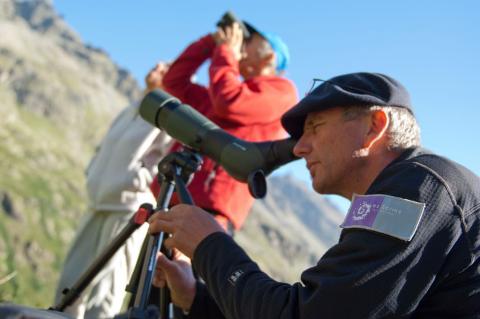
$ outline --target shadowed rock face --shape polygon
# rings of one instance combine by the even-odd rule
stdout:
[[[2,208],[6,215],[16,220],[21,221],[22,219],[22,215],[16,210],[12,199],[8,192],[2,192],[4,193],[0,195],[1,200],[1,204]]]
[[[104,75],[114,81],[116,88],[133,100],[139,97],[139,92],[137,84],[129,72],[115,65],[111,62],[107,53],[103,50],[90,45],[82,43],[81,39],[65,22],[54,10],[51,0],[13,1],[9,0],[5,0],[5,5],[6,16],[15,19],[22,19],[32,30],[41,34],[50,36],[53,38],[58,38],[58,44],[64,49],[77,58],[92,66],[93,68],[103,71]]]
[[[54,117],[56,113],[61,111],[70,105],[85,109],[100,105],[93,109],[97,112],[102,111],[110,104],[118,104],[118,94],[127,99],[124,103],[133,102],[140,97],[141,92],[132,76],[125,70],[114,64],[103,50],[82,43],[80,36],[74,32],[54,10],[51,1],[21,1],[1,0],[0,31],[4,40],[0,40],[0,46],[3,58],[7,63],[3,63],[0,70],[1,74],[8,74],[8,82],[3,81],[12,88],[16,94],[19,104],[42,115]],[[116,111],[122,106],[118,105],[112,108]],[[97,97],[97,93],[102,90],[106,91]]]

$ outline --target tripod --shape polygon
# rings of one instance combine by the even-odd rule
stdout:
[[[142,204],[139,209],[124,228],[93,262],[74,284],[71,288],[66,288],[63,292],[64,296],[58,304],[50,308],[51,310],[62,311],[76,300],[110,259],[123,244],[127,238],[156,212],[167,212],[173,192],[175,189],[181,202],[187,204],[194,204],[186,185],[202,163],[201,157],[192,150],[187,149],[167,155],[158,165],[158,179],[161,183],[156,209],[149,204]],[[160,293],[159,308],[149,302],[150,293],[155,269],[156,257],[160,249],[166,255],[171,257],[171,252],[164,250],[163,241],[169,235],[162,232],[155,235],[147,235],[142,248],[129,284],[126,290],[132,293],[133,302],[126,313],[114,317],[118,319],[128,318],[137,319],[152,318],[168,319],[173,318],[173,309],[168,288],[161,288]]]

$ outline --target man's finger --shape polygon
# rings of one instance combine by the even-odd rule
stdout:
[[[191,264],[191,262],[190,258],[189,258],[177,249],[175,247],[173,250],[172,248],[174,259],[177,260],[182,261],[186,263]]]
[[[236,25],[238,25],[238,23],[234,22],[233,24],[225,27],[226,34],[228,38],[232,38],[232,37],[235,33]]]
[[[164,279],[159,279],[155,277],[154,277],[152,281],[152,284],[156,287],[160,288],[164,288],[166,285],[166,280]]]
[[[158,218],[160,219],[167,220],[172,220],[172,217],[169,216],[169,214],[167,214],[168,210],[159,210],[161,211],[156,211],[148,220],[148,222],[150,222]]]
[[[163,243],[166,248],[169,249],[174,249],[175,247],[175,243],[173,237],[168,237],[170,238],[166,238]]]
[[[166,283],[166,275],[164,269],[166,267],[165,259],[166,259],[164,255],[160,253],[159,253],[157,257],[157,260],[155,268],[155,273],[152,282],[154,286],[162,288],[165,287]]]
[[[165,271],[167,272],[173,268],[174,266],[174,262],[168,259],[164,254],[160,253],[159,252],[157,259],[156,268],[158,268],[162,270],[160,271]]]
[[[160,232],[173,233],[174,229],[173,222],[160,218],[156,218],[151,221],[150,220],[150,225],[148,231],[149,234],[156,234]]]

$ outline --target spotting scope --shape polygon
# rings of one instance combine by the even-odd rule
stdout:
[[[259,142],[247,142],[232,135],[222,129],[192,107],[183,103],[178,99],[160,89],[155,89],[146,95],[142,100],[139,111],[143,119],[155,126],[167,132],[170,136],[203,155],[207,156],[223,167],[228,174],[239,181],[248,183],[250,191],[255,198],[265,197],[266,192],[266,184],[265,177],[277,168],[298,158],[292,152],[296,141],[291,138],[273,141]]]

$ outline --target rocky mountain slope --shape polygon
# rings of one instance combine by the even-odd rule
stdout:
[[[48,1],[19,1],[1,0],[0,5],[0,137],[0,195],[3,209],[0,213],[0,280],[7,281],[0,286],[0,299],[46,306],[52,298],[52,290],[68,244],[79,218],[85,211],[85,198],[83,168],[109,124],[113,115],[141,94],[135,81],[128,73],[112,63],[108,55],[100,50],[84,45],[80,39],[55,12]]]
[[[51,305],[55,285],[63,259],[80,217],[86,210],[83,170],[113,117],[125,106],[137,100],[142,92],[129,73],[113,63],[103,50],[84,44],[80,38],[55,11],[51,2],[47,0],[20,1],[2,0],[0,4],[0,140],[0,296],[0,300],[40,307]],[[269,195],[265,200],[257,201],[243,231],[237,234],[237,239],[268,273],[279,279],[291,282],[298,280],[300,271],[314,262],[338,237],[338,225],[343,217],[330,203],[290,176],[279,176],[269,179]]]

